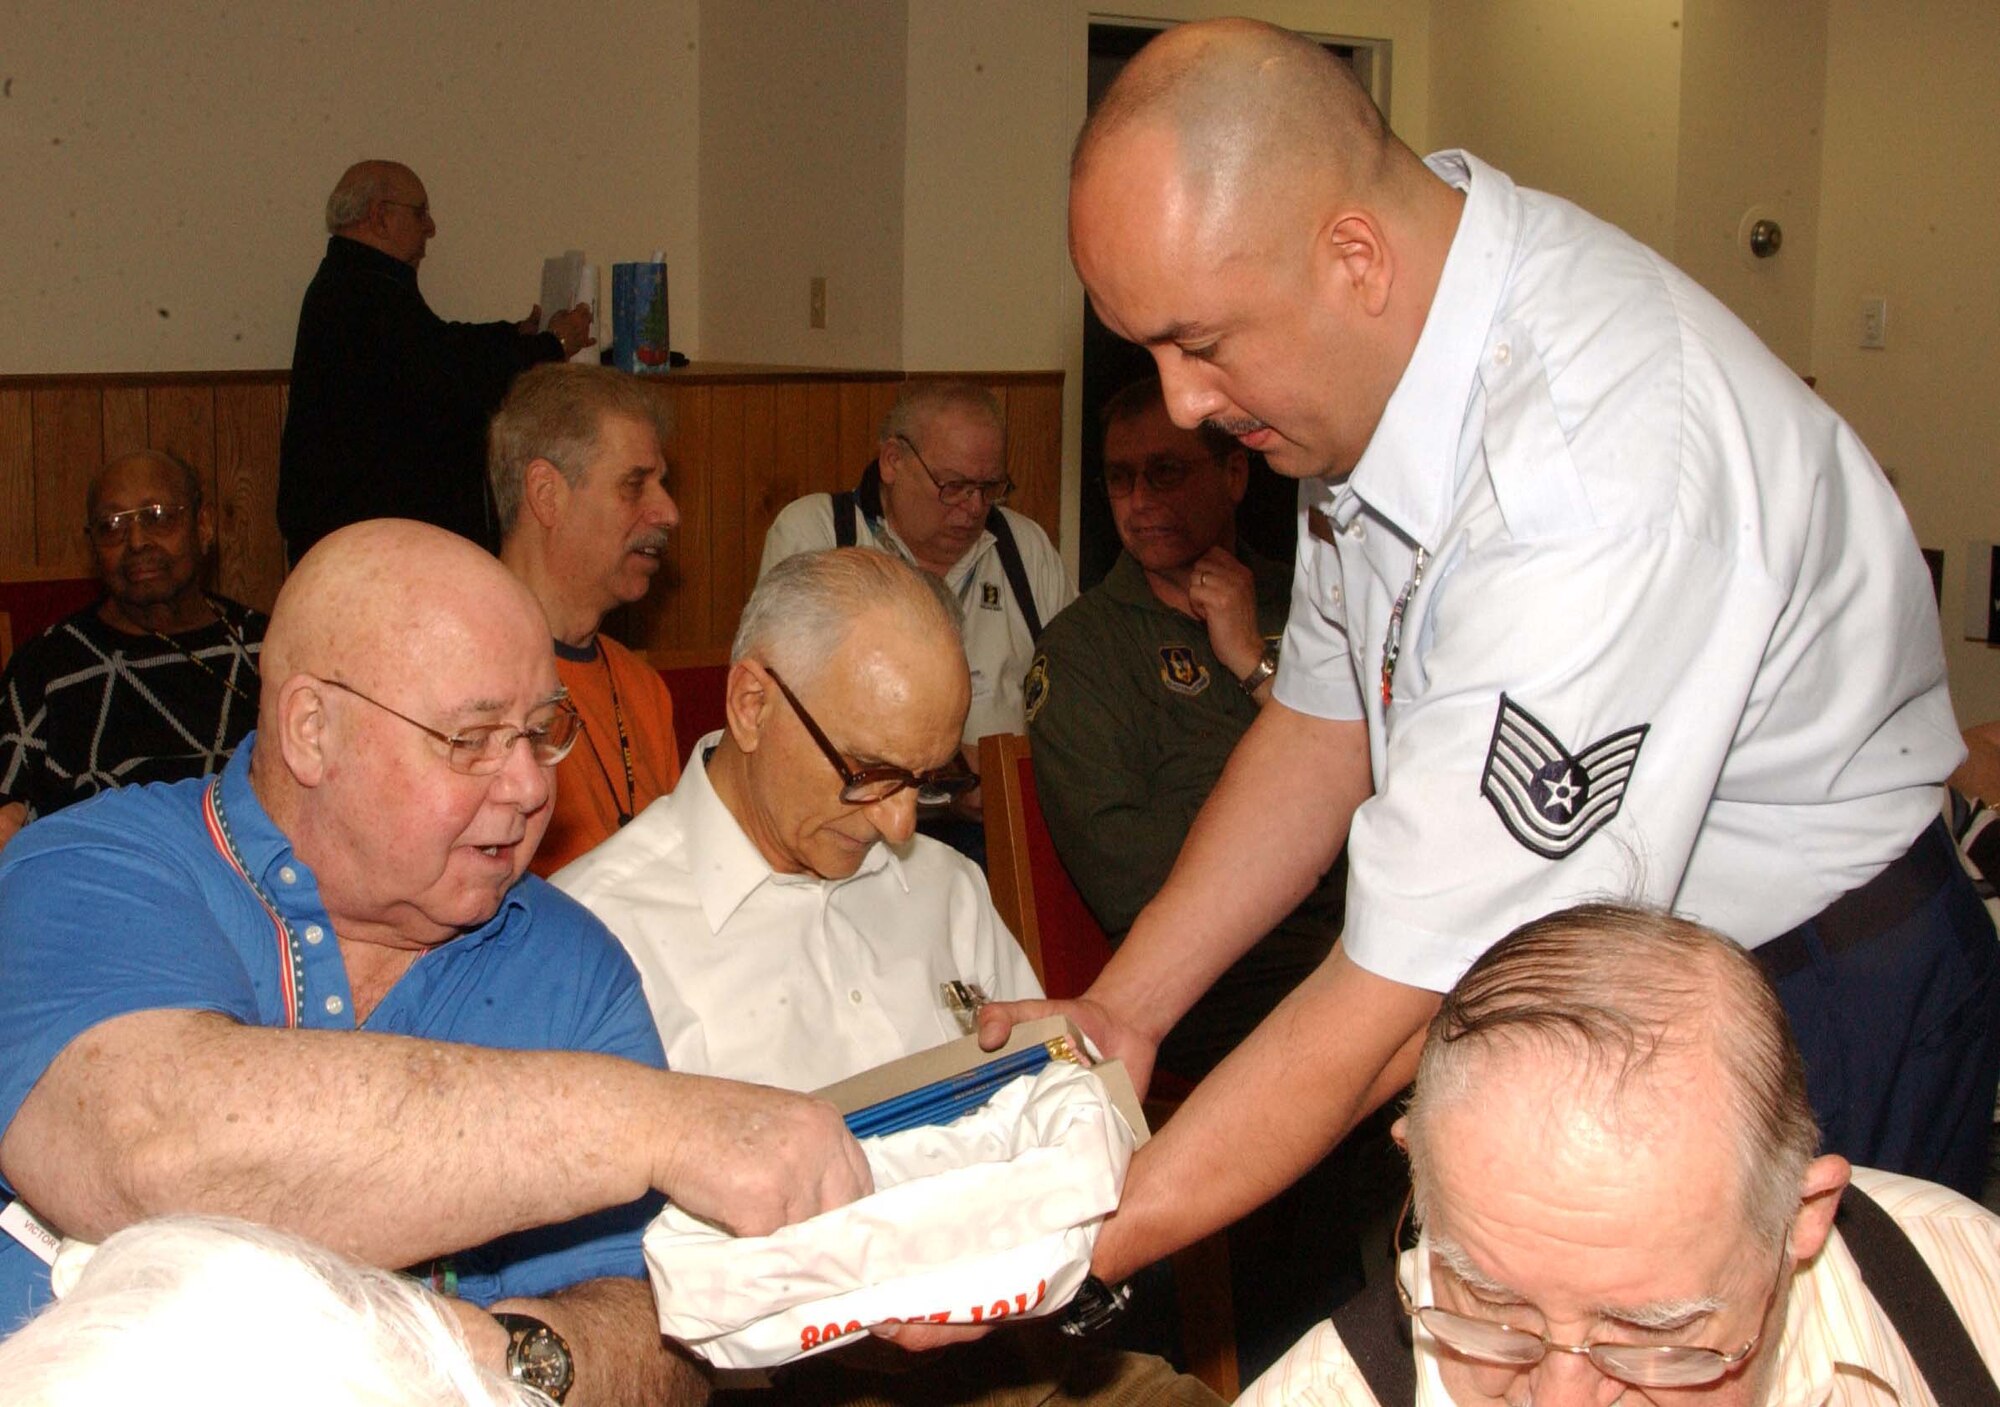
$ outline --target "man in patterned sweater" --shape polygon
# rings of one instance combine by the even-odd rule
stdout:
[[[0,679],[0,847],[29,821],[117,786],[204,776],[219,771],[242,736],[254,726],[259,696],[258,657],[267,621],[263,614],[202,589],[202,568],[215,539],[214,519],[193,469],[169,454],[148,450],[116,458],[100,471],[88,488],[86,530],[106,596],[21,647]]]

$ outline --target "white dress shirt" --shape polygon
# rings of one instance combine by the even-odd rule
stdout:
[[[808,1091],[966,1034],[940,997],[942,982],[975,982],[995,1001],[1043,995],[1026,958],[992,906],[983,874],[958,852],[920,835],[899,848],[878,842],[852,877],[834,881],[775,872],[720,799],[707,776],[705,755],[721,734],[703,738],[674,792],[645,808],[630,824],[555,875],[552,881],[595,913],[625,944],[641,974],[671,1069]]]
[[[1794,1276],[1765,1407],[1940,1407],[1889,1320],[1864,1285],[1853,1258],[1836,1231],[1818,1256]],[[1949,1189],[1895,1174],[1856,1167],[1853,1181],[1884,1208],[1910,1239],[1956,1309],[1983,1361],[2000,1368],[2000,1218]],[[1376,1407],[1378,1401],[1329,1320],[1317,1325],[1242,1393],[1237,1407]],[[1429,1335],[1417,1330],[1413,1349],[1417,1371],[1417,1407],[1452,1407]],[[1428,1254],[1406,1252],[1403,1271],[1419,1305],[1428,1302]]]
[[[1618,896],[1670,907],[1753,946],[1790,929],[1900,856],[1939,810],[1939,785],[1963,755],[1949,700],[1931,582],[1895,493],[1852,431],[1718,302],[1648,249],[1564,201],[1522,188],[1468,154],[1447,151],[1428,163],[1467,198],[1425,329],[1363,457],[1345,481],[1305,480],[1293,602],[1274,694],[1285,705],[1319,717],[1367,721],[1375,792],[1353,819],[1345,948],[1362,967],[1402,983],[1445,991],[1484,948],[1521,922],[1590,897]],[[1495,784],[1528,718],[1574,758],[1601,742],[1617,752],[1586,796],[1560,753],[1533,809],[1530,785]],[[1383,701],[1382,668],[1396,602],[1408,592],[1391,702]],[[1428,559],[1413,591],[1418,547]]]
[[[1023,683],[1034,653],[1034,642],[1015,603],[993,534],[985,531],[943,578],[961,605],[965,648],[972,679],[972,701],[962,737],[968,744],[994,733],[1025,733]],[[1021,555],[1029,587],[1044,626],[1078,595],[1053,544],[1040,526],[1026,516],[1002,507]],[[778,514],[767,534],[759,579],[776,563],[801,552],[830,549],[836,545],[831,494],[816,493],[794,501]],[[885,519],[873,520],[858,512],[856,545],[891,553],[914,565],[916,559]]]

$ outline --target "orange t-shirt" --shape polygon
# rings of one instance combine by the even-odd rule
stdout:
[[[590,655],[578,660],[575,650],[557,646],[557,672],[586,724],[582,735],[556,771],[557,794],[551,823],[530,867],[545,877],[601,842],[619,828],[621,815],[628,818],[673,788],[682,772],[670,694],[660,675],[626,647],[600,634]],[[631,781],[629,791],[618,726],[621,714],[630,749]]]

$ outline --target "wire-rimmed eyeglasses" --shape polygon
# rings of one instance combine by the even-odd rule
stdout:
[[[134,524],[149,533],[177,527],[191,512],[191,505],[183,503],[151,503],[125,510],[100,515],[87,521],[86,531],[95,543],[108,546],[123,540]]]
[[[867,805],[882,801],[907,788],[915,788],[920,804],[939,805],[977,786],[980,778],[956,754],[947,766],[920,774],[887,763],[858,769],[851,769],[819,725],[773,667],[762,665],[823,754],[839,774],[843,784],[840,796],[843,802],[853,805]]]
[[[454,770],[467,775],[490,775],[500,771],[515,742],[526,738],[536,764],[546,767],[555,766],[571,751],[582,731],[582,720],[565,689],[542,707],[550,710],[546,718],[519,726],[505,722],[473,725],[448,734],[423,723],[340,680],[326,677],[320,681],[373,705],[446,745],[448,763]]]
[[[1788,1240],[1780,1238],[1777,1273],[1764,1302],[1758,1332],[1735,1350],[1725,1351],[1703,1346],[1644,1344],[1595,1340],[1580,1345],[1552,1342],[1545,1333],[1496,1321],[1473,1318],[1431,1305],[1415,1305],[1401,1273],[1400,1254],[1412,1199],[1406,1196],[1391,1248],[1398,1260],[1396,1288],[1403,1311],[1420,1323],[1445,1350],[1472,1363],[1497,1367],[1516,1373],[1529,1371],[1551,1352],[1585,1356],[1603,1376],[1640,1388],[1690,1388],[1715,1383],[1747,1359],[1764,1337],[1765,1323],[1786,1271]]]
[[[956,506],[967,502],[976,496],[984,504],[989,506],[1001,504],[1009,497],[1015,486],[1009,477],[998,480],[980,480],[968,478],[939,479],[909,436],[900,433],[895,436],[911,453],[933,486],[941,502],[947,505]]]

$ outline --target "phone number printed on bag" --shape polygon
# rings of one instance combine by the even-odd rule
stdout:
[[[961,1314],[948,1310],[900,1318],[892,1316],[880,1321],[887,1324],[908,1323],[969,1323],[975,1325],[1026,1314],[1041,1304],[1046,1297],[1047,1281],[1041,1280],[1032,1296],[1026,1293],[1018,1293],[1010,1300],[1003,1298],[986,1305],[975,1304]],[[831,1323],[821,1326],[806,1326],[801,1333],[801,1351],[809,1351],[842,1337],[861,1331],[865,1327],[859,1320],[850,1320],[845,1324]]]

